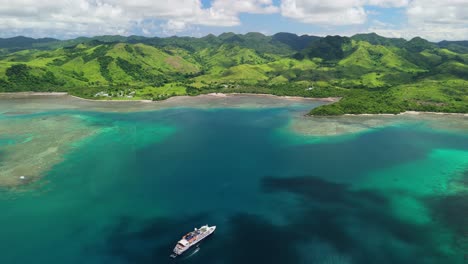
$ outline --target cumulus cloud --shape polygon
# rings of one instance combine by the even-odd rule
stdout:
[[[407,23],[404,27],[398,28],[391,28],[379,26],[370,29],[380,34],[393,37],[402,37],[408,39],[418,36],[434,41],[447,40],[466,40],[468,37],[468,0],[446,0],[442,1],[422,0],[413,0],[408,5],[406,9]]]
[[[163,32],[174,33],[184,30],[189,25],[225,26],[235,26],[241,23],[239,17],[240,13],[246,13],[265,14],[278,12],[278,8],[272,4],[272,0],[213,0],[210,7],[204,9],[200,0],[71,0],[56,1],[46,0],[37,1],[33,0],[0,0],[0,30],[4,32],[28,32],[33,35],[40,35],[45,32],[49,32],[48,35],[91,35],[114,34],[131,34],[132,25],[141,24],[143,20],[160,21],[160,27]],[[141,31],[152,35],[157,32],[148,32],[148,28],[154,29],[154,27],[147,27]]]
[[[468,39],[468,0],[357,0],[281,0],[281,14],[286,17],[305,23],[321,25],[327,26],[332,25],[338,26],[357,25],[365,25],[368,21],[368,15],[371,15],[371,11],[367,10],[369,6],[373,6],[383,8],[401,8],[403,11],[403,19],[408,21],[398,28],[388,24],[386,25],[371,23],[367,31],[373,31],[386,36],[396,37],[411,38],[415,36],[420,36],[435,41],[445,39]]]
[[[54,30],[64,32],[71,30],[75,32],[87,32],[90,28],[95,32],[102,30],[107,33],[113,31],[122,32],[115,25],[124,22],[122,9],[107,3],[97,2],[91,3],[83,0],[58,2],[52,1],[44,1],[24,0],[10,1],[0,0],[0,30],[7,30],[14,29],[18,31],[25,30],[38,31],[38,32]],[[107,25],[106,22],[112,23]]]
[[[283,0],[281,3],[281,11],[283,16],[295,19],[305,23],[335,25],[363,24],[366,19],[366,14],[360,0],[327,1],[315,0]]]
[[[365,2],[364,3],[371,6],[388,7],[404,7],[408,5],[409,4],[409,0],[369,0]]]
[[[213,0],[211,9],[220,11],[228,13],[237,13],[241,12],[250,13],[262,14],[275,13],[279,11],[279,8],[273,4],[272,0]]]
[[[281,11],[283,16],[291,18],[306,23],[326,25],[347,25],[362,24],[366,22],[368,13],[365,9],[366,6],[391,7],[403,7],[408,5],[408,0],[325,0],[281,0]]]
[[[428,40],[437,42],[443,40],[466,40],[468,35],[468,25],[462,26],[456,26],[445,24],[441,25],[421,24],[416,25],[408,26],[400,28],[387,28],[378,26],[369,28],[369,32],[374,32],[380,35],[388,37],[411,39],[417,36],[424,38]]]
[[[464,27],[458,27],[454,28],[443,26],[422,25],[415,28],[411,27],[406,27],[398,29],[390,29],[378,27],[373,28],[372,26],[369,30],[370,32],[374,32],[382,36],[400,38],[411,39],[417,36],[424,38],[428,40],[437,42],[443,40],[466,40],[468,35],[468,28]]]
[[[446,0],[442,1],[422,0],[413,0],[409,6],[408,5],[407,13],[410,23],[441,24],[464,25],[466,26],[468,22],[468,0]]]
[[[200,0],[39,0],[0,0],[0,36],[9,36],[22,34],[32,36],[51,36],[67,38],[85,35],[122,34],[170,35],[195,29],[199,26],[222,27],[229,27],[241,25],[240,15],[244,13],[257,14],[268,14],[279,13],[293,21],[321,26],[326,31],[340,30],[340,31],[357,28],[361,31],[365,29],[389,36],[410,38],[414,36],[421,36],[431,40],[452,39],[466,39],[468,35],[468,0],[296,0],[218,0],[211,0],[208,6],[204,6]],[[376,17],[375,12],[385,13],[388,8],[399,8],[401,15],[398,27],[369,22],[369,17]],[[370,7],[379,7],[378,11]]]

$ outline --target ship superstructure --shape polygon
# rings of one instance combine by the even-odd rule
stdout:
[[[175,253],[170,256],[174,258],[182,254],[186,251],[193,246],[197,245],[197,244],[210,235],[216,230],[216,226],[210,226],[206,225],[199,228],[195,228],[194,231],[191,232],[182,237],[182,239],[178,241],[178,242],[173,251]]]

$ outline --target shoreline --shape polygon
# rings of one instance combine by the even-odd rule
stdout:
[[[384,114],[386,113],[378,114],[345,114],[341,116],[357,116],[355,117],[362,116],[371,116],[369,117],[376,116],[390,116],[388,117],[395,116],[405,116],[403,115],[410,116],[415,116],[423,114],[438,115],[457,116],[459,116],[468,117],[468,113],[457,113],[437,112],[432,112],[414,111],[407,111],[396,114]],[[316,116],[319,117],[321,116]]]
[[[92,102],[115,103],[121,102],[124,103],[133,102],[149,104],[150,103],[156,103],[168,102],[182,98],[200,97],[223,98],[227,98],[241,96],[264,97],[276,98],[295,101],[303,100],[324,102],[333,103],[337,102],[342,99],[339,97],[327,97],[323,98],[292,96],[279,96],[271,94],[241,93],[214,93],[202,94],[194,96],[184,95],[170,97],[164,100],[159,101],[145,100],[104,100],[84,98],[68,94],[67,92],[7,92],[3,93],[0,93],[0,98],[15,98],[31,96],[57,97],[62,96],[67,96],[79,100]],[[468,113],[458,113],[436,112],[406,111],[396,114],[385,113],[379,114],[344,114],[339,116],[357,116],[355,117],[364,116],[405,116],[403,115],[414,116],[423,114],[455,116],[468,117]],[[340,117],[338,116],[323,116],[305,115],[311,117]]]
[[[1,96],[5,95],[18,96],[61,96],[70,95],[66,92],[1,92],[0,95]]]
[[[157,101],[149,100],[145,99],[137,100],[131,100],[127,99],[119,100],[94,99],[84,98],[69,94],[66,92],[7,92],[3,93],[0,93],[0,98],[5,95],[14,97],[17,96],[67,96],[77,99],[86,101],[97,102],[128,102],[155,103],[167,101],[174,100],[173,98],[196,97],[203,97],[226,98],[238,96],[248,96],[269,97],[280,98],[290,100],[307,100],[329,102],[336,102],[340,100],[340,97],[328,97],[322,98],[312,97],[290,96],[279,96],[271,94],[242,93],[214,93],[202,94],[194,96],[185,95],[173,96],[163,100]]]
[[[149,103],[156,102],[158,101],[146,100],[127,100],[129,99],[121,100],[99,100],[84,98],[68,94],[66,94],[70,97],[80,100],[94,102],[132,102]]]
[[[322,98],[314,97],[289,96],[280,96],[271,94],[243,93],[210,93],[206,94],[198,95],[199,96],[205,95],[208,96],[219,97],[223,98],[235,96],[242,96],[244,95],[248,96],[269,97],[279,98],[291,100],[311,100],[315,101],[332,102],[336,102],[340,100],[342,98],[338,97],[326,97]]]
[[[437,112],[429,112],[411,111],[406,111],[399,114],[397,115],[411,115],[428,114],[442,115],[446,115],[463,116],[468,117],[468,113],[455,113]]]

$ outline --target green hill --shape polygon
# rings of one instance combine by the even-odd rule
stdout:
[[[134,36],[100,36],[89,38],[85,37],[69,40],[19,38],[0,39],[0,92],[27,91],[65,91],[78,96],[89,98],[114,100],[127,99],[147,99],[158,100],[177,95],[217,92],[242,92],[311,97],[344,97],[339,102],[314,109],[311,113],[318,115],[337,115],[347,113],[397,113],[407,110],[455,112],[468,112],[468,66],[467,41],[433,43],[418,37],[410,40],[387,38],[374,34],[360,34],[350,37],[333,36],[321,37],[283,33],[268,36],[258,33],[237,34],[225,33],[218,36],[210,35],[200,38],[187,37],[153,38]]]
[[[405,39],[401,38],[388,38],[380,36],[375,33],[369,33],[367,34],[357,34],[351,37],[351,39],[358,41],[364,41],[374,45],[390,46],[403,47],[407,41]]]

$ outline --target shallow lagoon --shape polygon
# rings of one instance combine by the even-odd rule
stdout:
[[[219,227],[214,236],[201,244],[199,252],[177,261],[186,263],[464,263],[467,251],[468,173],[468,134],[466,117],[436,115],[323,118],[304,118],[302,114],[324,102],[266,97],[237,96],[228,98],[208,97],[179,99],[162,103],[107,103],[83,101],[68,97],[11,98],[0,100],[0,179],[3,186],[0,192],[0,239],[0,263],[172,263],[168,257],[175,242],[186,232],[199,225],[213,224]],[[25,174],[26,180],[18,179]]]

